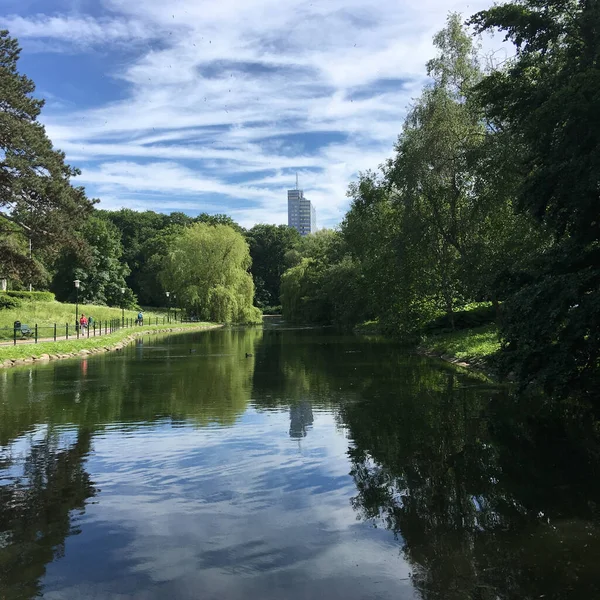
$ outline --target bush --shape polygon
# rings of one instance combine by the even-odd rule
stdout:
[[[282,311],[282,309],[281,305],[277,305],[279,306],[264,306],[262,309],[262,314],[267,315],[280,315]]]
[[[458,330],[475,328],[494,323],[496,319],[496,312],[494,307],[488,303],[468,307],[464,310],[457,311],[453,314],[454,320],[454,330]],[[431,332],[444,333],[449,332],[453,330],[449,315],[445,314],[429,322],[424,328],[426,333],[433,333]]]
[[[20,299],[9,296],[5,294],[0,294],[0,310],[5,309],[15,309],[21,307],[22,303]]]
[[[44,291],[23,291],[9,290],[11,291],[4,292],[0,295],[6,295],[13,298],[18,298],[27,300],[36,301],[50,302],[55,301],[55,296],[52,292]]]

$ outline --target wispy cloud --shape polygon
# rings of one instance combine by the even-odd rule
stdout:
[[[141,4],[127,0],[104,0],[94,14],[83,13],[74,3],[72,12],[53,13],[50,6],[46,14],[16,14],[0,20],[27,48],[36,43],[56,44],[74,54],[103,53],[104,77],[85,85],[103,86],[107,79],[122,85],[122,96],[99,104],[61,110],[59,103],[50,106],[43,119],[52,138],[83,171],[81,179],[91,195],[108,198],[110,206],[135,204],[136,208],[161,206],[198,212],[217,205],[247,225],[260,221],[283,222],[286,217],[286,188],[293,183],[295,170],[301,171],[303,186],[317,206],[319,224],[331,226],[340,220],[347,205],[346,187],[359,170],[377,167],[391,152],[411,98],[417,96],[425,76],[425,61],[433,54],[431,36],[443,26],[448,10],[461,10],[467,14],[490,4],[487,0],[424,0],[417,4],[404,0],[377,11],[367,0],[331,0],[325,4],[302,0],[223,0],[215,2],[147,0]]]

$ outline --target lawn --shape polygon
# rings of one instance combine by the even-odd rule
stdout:
[[[0,339],[12,339],[14,322],[18,320],[32,328],[38,325],[39,337],[53,337],[54,324],[57,324],[57,334],[60,338],[65,336],[65,326],[68,322],[71,334],[75,333],[76,305],[52,301],[22,300],[22,305],[18,308],[0,310]],[[103,306],[79,304],[79,317],[83,314],[93,317],[97,324],[105,323],[113,319],[120,321],[123,315],[121,309]],[[150,311],[144,311],[144,324],[161,324],[167,315],[166,310],[156,309]],[[137,317],[139,310],[124,310],[124,318],[133,322]],[[175,315],[172,309],[169,314]]]
[[[449,356],[470,363],[488,362],[500,349],[500,342],[498,336],[498,329],[495,323],[476,328],[459,330],[429,337],[421,344],[420,350],[439,356]]]

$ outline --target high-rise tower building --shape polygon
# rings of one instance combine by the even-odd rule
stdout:
[[[288,225],[296,229],[303,236],[316,232],[316,211],[310,200],[306,199],[302,190],[298,189],[298,179],[296,175],[296,188],[288,191]]]

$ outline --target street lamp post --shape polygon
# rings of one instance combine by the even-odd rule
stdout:
[[[76,326],[77,338],[79,338],[79,327],[78,306],[78,293],[80,286],[80,280],[76,279],[75,281],[74,279],[74,284],[76,291]]]
[[[167,303],[167,322],[171,321],[170,320],[170,302],[169,300],[170,296],[170,292],[168,291],[166,291]]]
[[[124,317],[124,296],[126,289],[127,288],[122,287],[121,289],[122,299],[121,297],[122,313],[122,326],[124,329],[125,324]]]

